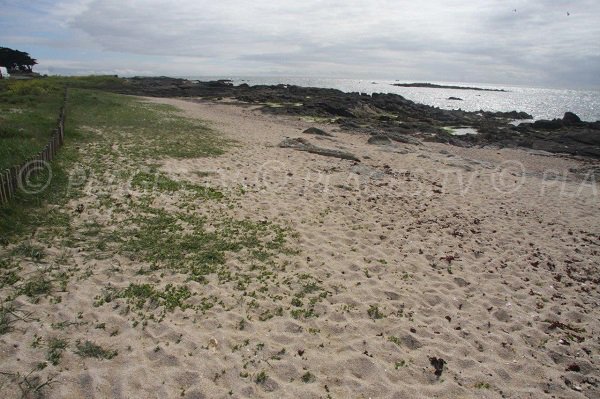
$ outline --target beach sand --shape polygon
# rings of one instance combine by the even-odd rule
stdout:
[[[75,254],[80,269],[93,268],[94,277],[72,285],[60,303],[45,301],[33,306],[23,297],[18,298],[22,310],[35,309],[41,320],[0,336],[0,371],[28,370],[37,363],[31,343],[38,336],[61,334],[49,325],[64,320],[89,322],[73,328],[73,336],[85,337],[119,352],[112,360],[83,358],[65,350],[56,381],[45,393],[49,398],[246,398],[600,398],[600,296],[598,292],[600,253],[599,187],[584,174],[572,172],[585,166],[582,161],[513,149],[461,148],[438,143],[378,145],[367,144],[367,136],[340,131],[334,124],[309,123],[297,118],[266,115],[254,107],[237,104],[173,99],[145,99],[178,107],[189,117],[201,119],[235,144],[219,157],[161,161],[159,169],[173,179],[205,184],[226,192],[242,192],[234,206],[221,209],[225,216],[277,223],[292,232],[288,243],[295,251],[279,254],[264,287],[255,297],[265,318],[253,312],[251,298],[242,301],[232,284],[221,285],[212,278],[205,284],[192,282],[190,287],[205,296],[215,295],[222,302],[201,314],[177,308],[162,321],[135,327],[128,316],[109,304],[94,307],[94,299],[108,283],[119,287],[146,277],[135,275],[141,264],[116,254],[103,260],[87,260],[84,253]],[[318,146],[352,152],[361,162],[327,157],[277,146],[285,138],[303,137]],[[302,133],[313,125],[331,133],[334,137],[319,137]],[[233,255],[226,262],[233,271],[249,267]],[[160,284],[184,282],[181,276],[166,274]],[[289,300],[300,290],[300,307]],[[79,321],[76,316],[81,309],[87,310]]]

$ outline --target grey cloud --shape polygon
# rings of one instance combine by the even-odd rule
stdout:
[[[349,76],[370,73],[364,78],[417,76],[433,80],[455,80],[474,79],[494,82],[509,79],[508,83],[526,83],[600,86],[600,78],[592,71],[599,70],[600,4],[594,0],[516,0],[502,1],[432,0],[425,2],[391,0],[273,1],[256,0],[251,3],[238,0],[204,1],[182,0],[169,2],[162,0],[64,0],[49,13],[70,32],[85,36],[79,43],[89,42],[104,51],[121,55],[121,63],[114,62],[115,68],[127,70],[144,57],[170,64],[171,70],[188,74],[219,73],[253,74],[262,72],[328,74],[337,72]],[[144,67],[159,72],[165,72],[162,65]]]

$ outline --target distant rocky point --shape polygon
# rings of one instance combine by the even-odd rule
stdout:
[[[501,89],[495,89],[472,87],[459,86],[445,85],[440,85],[429,83],[396,83],[392,86],[403,87],[410,87],[429,88],[446,89],[469,90],[481,91],[502,92],[507,92],[507,90]]]

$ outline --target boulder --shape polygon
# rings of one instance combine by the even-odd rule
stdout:
[[[368,140],[368,144],[379,145],[389,145],[392,143],[391,142],[390,138],[384,135],[372,135]]]
[[[388,132],[387,131],[386,136],[392,140],[395,141],[408,144],[417,145],[421,145],[421,143],[418,139],[402,134],[395,132]]]
[[[457,101],[463,101],[463,99],[462,98],[454,97],[449,97],[448,100]]]
[[[577,124],[581,123],[581,119],[575,114],[571,112],[566,112],[564,115],[562,120],[565,125],[568,125]]]
[[[538,120],[533,123],[533,128],[537,129],[550,130],[557,130],[562,128],[563,124],[562,120],[558,119],[553,119],[555,120]]]

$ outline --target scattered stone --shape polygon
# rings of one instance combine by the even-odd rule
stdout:
[[[333,135],[325,131],[315,127],[311,127],[303,131],[303,133],[308,134],[316,135],[321,136],[334,137]]]
[[[357,162],[361,160],[354,155],[350,153],[338,150],[324,148],[315,146],[307,140],[302,138],[286,138],[278,145],[282,148],[292,148],[300,151],[304,151],[315,154],[324,156],[340,158],[340,159],[351,160]]]
[[[460,287],[465,287],[469,285],[470,285],[470,283],[464,279],[459,277],[455,277],[454,280],[455,283]]]
[[[400,337],[400,342],[401,340],[402,345],[412,350],[418,349],[422,347],[423,345],[422,343],[411,335],[407,334]]]
[[[493,313],[494,317],[498,320],[502,322],[509,322],[511,317],[505,310],[501,309]]]
[[[446,363],[444,359],[435,357],[430,357],[429,359],[431,364],[435,369],[434,375],[435,374],[437,378],[441,377],[442,374]]]

